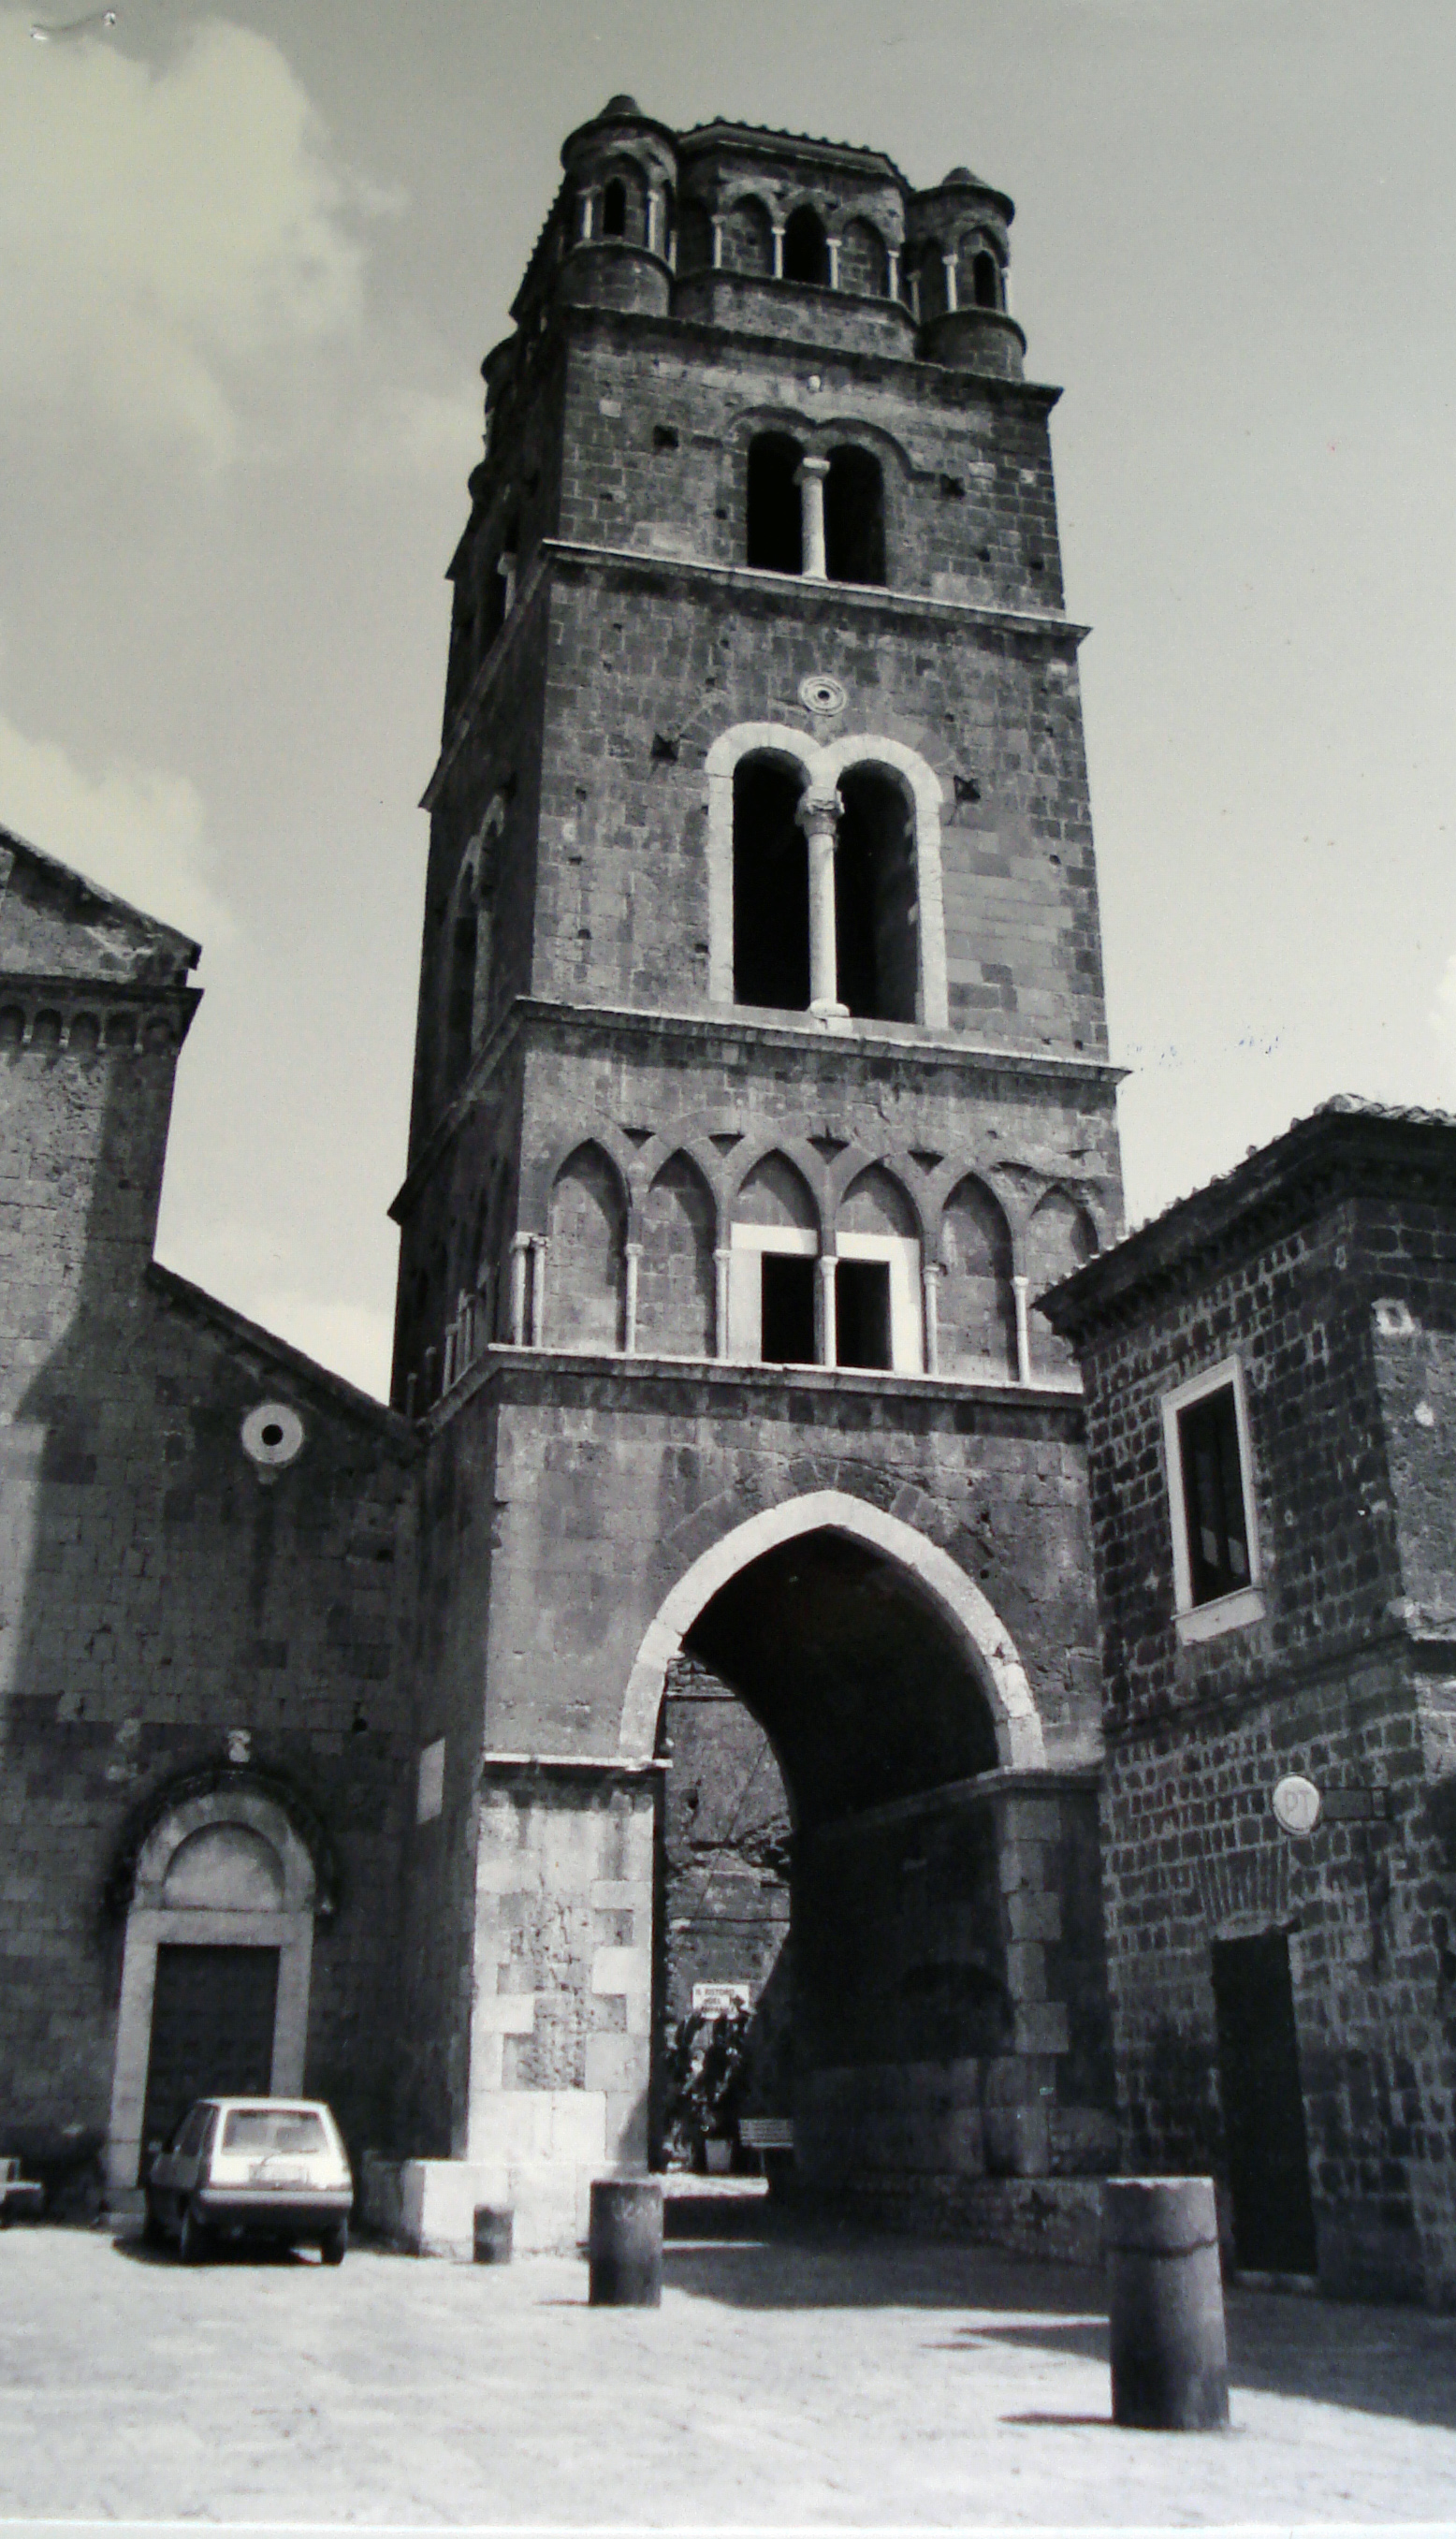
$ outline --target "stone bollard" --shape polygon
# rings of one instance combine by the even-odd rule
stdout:
[[[474,2262],[478,2264],[507,2264],[512,2262],[514,2220],[511,2208],[497,2208],[483,2205],[474,2208],[473,2224],[474,2245]]]
[[[1148,2430],[1214,2430],[1228,2426],[1227,2357],[1214,2197],[1211,2178],[1110,2178],[1104,2185],[1104,2225],[1108,2277],[1113,2423]]]
[[[600,2179],[591,2183],[589,2242],[589,2300],[591,2305],[660,2305],[662,2280],[662,2188],[658,2179]]]

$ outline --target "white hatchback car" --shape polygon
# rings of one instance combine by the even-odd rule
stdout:
[[[338,2265],[346,2253],[354,2186],[344,2145],[329,2108],[321,2102],[270,2099],[210,2098],[196,2101],[166,2147],[152,2160],[145,2187],[147,2235],[154,2240],[174,2237],[183,2263],[198,2263],[224,2237],[263,2237],[284,2243],[314,2242],[326,2264]]]

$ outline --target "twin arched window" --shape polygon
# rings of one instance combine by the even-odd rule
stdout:
[[[855,764],[837,782],[841,804],[834,851],[833,885],[838,1001],[852,1016],[912,1023],[917,1017],[919,909],[914,807],[898,773],[872,764]],[[738,761],[733,773],[733,1001],[803,1012],[810,1004],[810,881],[806,839],[798,817],[804,783],[803,767],[769,752],[753,752]]]
[[[867,585],[884,585],[886,577],[883,476],[879,460],[868,449],[846,444],[830,452],[822,489],[825,570],[828,580]],[[806,566],[801,469],[805,449],[791,434],[774,431],[757,435],[750,444],[747,462],[746,560],[751,568],[801,576]]]

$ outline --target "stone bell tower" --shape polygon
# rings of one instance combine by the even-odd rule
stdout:
[[[793,2123],[803,2175],[839,2195],[993,2193],[1005,2177],[1094,2168],[1111,2145],[1094,1839],[1098,1714],[1077,1377],[1034,1299],[1120,1229],[1120,1191],[1076,672],[1079,630],[1065,615],[1047,428],[1056,391],[1028,384],[1008,288],[1009,200],[963,169],[918,193],[881,153],[719,122],[675,134],[619,97],[563,145],[564,177],[486,376],[486,444],[457,554],[442,753],[426,798],[432,819],[393,1397],[426,1432],[418,1808],[407,1869],[400,2145],[418,2158],[425,2239],[467,2236],[470,2201],[509,2193],[526,2244],[571,2236],[589,2177],[649,2154],[660,1706],[682,1665],[743,1704],[772,1744],[794,1818]]]

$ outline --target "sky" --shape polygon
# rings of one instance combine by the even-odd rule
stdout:
[[[86,0],[0,4],[0,821],[204,941],[203,1003],[182,1058],[158,1251],[166,1262],[374,1392],[385,1389],[396,1241],[385,1211],[403,1169],[427,822],[417,807],[439,741],[451,554],[481,440],[480,358],[495,340],[558,179],[560,139],[621,89],[674,126],[725,116],[882,147],[919,185],[965,162],[1017,200],[1011,271],[1032,377],[1065,387],[1053,424],[1069,610],[1093,628],[1081,658],[1114,1057],[1132,1071],[1120,1098],[1130,1221],[1142,1220],[1336,1092],[1456,1110],[1456,717],[1452,708],[1456,363],[1456,9],[1437,0],[115,0],[114,24],[86,23]]]

